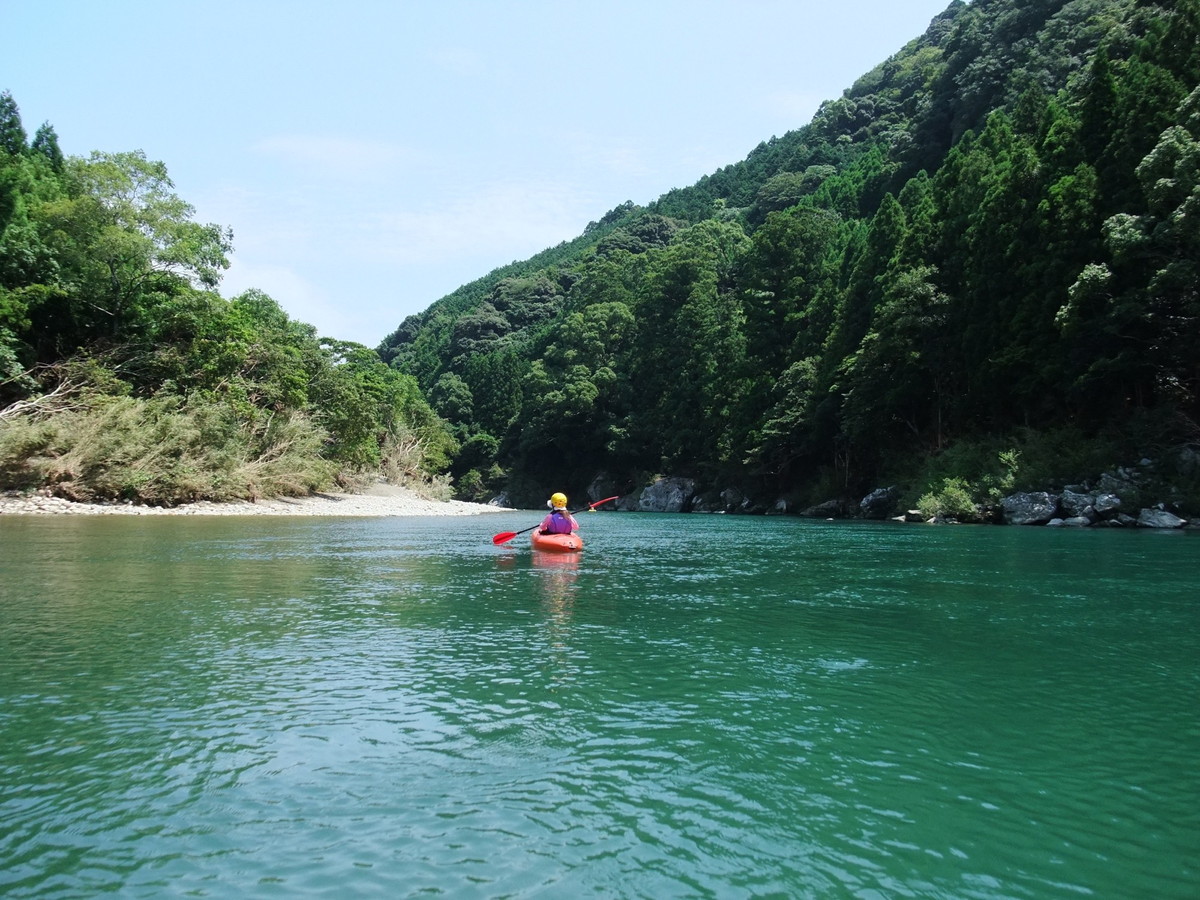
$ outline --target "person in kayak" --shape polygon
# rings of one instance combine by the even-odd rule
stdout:
[[[544,534],[567,534],[577,531],[579,527],[577,522],[567,509],[567,498],[562,492],[555,492],[547,503],[552,511],[543,519],[539,531]]]

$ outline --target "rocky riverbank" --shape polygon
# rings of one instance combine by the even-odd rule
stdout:
[[[795,515],[808,518],[839,519],[861,518],[866,519],[943,523],[966,521],[1013,525],[1037,525],[1055,527],[1098,527],[1175,529],[1200,527],[1200,517],[1184,511],[1184,492],[1161,478],[1153,461],[1143,460],[1139,466],[1116,468],[1087,483],[1067,485],[1056,491],[1015,492],[1002,498],[993,508],[977,508],[967,519],[924,515],[920,511],[897,508],[901,492],[897,487],[883,487],[860,498],[842,497],[804,508],[793,507],[785,497],[770,501],[751,499],[735,489],[700,491],[694,478],[659,477],[650,484],[618,498],[613,507],[628,511]],[[1200,453],[1191,450],[1172,462],[1188,479],[1200,472]],[[589,499],[616,492],[616,484],[601,473],[588,489]]]
[[[169,508],[136,505],[129,503],[79,503],[37,493],[6,492],[0,495],[0,515],[180,515],[253,516],[261,515],[366,517],[409,516],[469,516],[504,511],[504,507],[484,504],[425,499],[407,488],[377,483],[361,493],[321,493],[302,497],[220,503],[201,501]]]

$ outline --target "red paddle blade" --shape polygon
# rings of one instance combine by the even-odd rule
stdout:
[[[494,535],[492,539],[494,544],[499,545],[508,542],[517,535],[517,532],[503,532]]]

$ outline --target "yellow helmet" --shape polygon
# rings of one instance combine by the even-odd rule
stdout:
[[[565,509],[567,505],[567,498],[562,492],[556,492],[551,496],[550,501],[551,506],[556,509],[563,508]]]

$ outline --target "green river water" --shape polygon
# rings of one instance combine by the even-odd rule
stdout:
[[[580,558],[535,558],[524,537],[495,548],[491,534],[534,524],[540,512],[457,518],[0,517],[0,897],[138,897],[789,898],[1197,898],[1200,885],[1200,534],[816,522],[790,519],[603,513],[581,517],[589,547]]]

